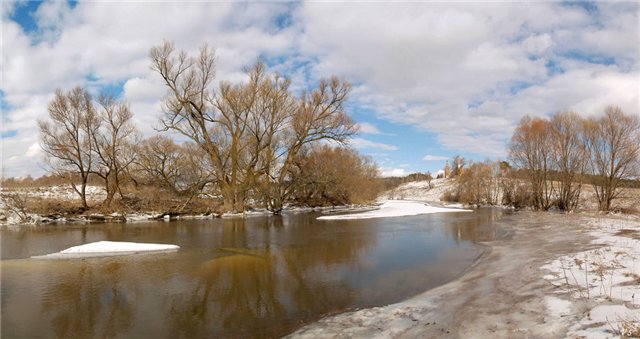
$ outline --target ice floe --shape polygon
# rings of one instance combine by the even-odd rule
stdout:
[[[170,244],[138,243],[130,242],[100,241],[72,247],[59,252],[46,255],[31,257],[39,259],[54,259],[77,258],[108,256],[125,255],[144,253],[171,252],[177,251],[180,247],[176,245]]]

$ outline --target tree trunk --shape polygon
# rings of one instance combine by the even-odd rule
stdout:
[[[103,206],[108,207],[110,207],[114,197],[117,191],[117,187],[116,180],[114,177],[114,172],[110,172],[106,175],[105,176],[105,187],[107,194],[106,198],[103,202]]]
[[[88,207],[86,195],[86,185],[87,187],[86,181],[83,181],[82,185],[81,186],[81,198],[84,210],[88,209]]]

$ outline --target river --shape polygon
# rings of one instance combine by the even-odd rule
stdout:
[[[490,241],[502,232],[492,223],[505,212],[495,209],[479,209],[472,212],[440,213],[406,217],[338,221],[316,220],[318,213],[302,213],[279,216],[225,219],[109,224],[64,224],[1,230],[1,333],[3,338],[30,337],[127,337],[131,338],[224,337],[279,337],[324,316],[356,309],[385,305],[403,300],[459,277],[483,252],[475,241]],[[37,260],[29,257],[60,251],[69,247],[101,240],[178,244],[182,249],[173,253],[68,260]]]

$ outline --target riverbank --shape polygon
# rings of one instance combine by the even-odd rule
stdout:
[[[210,200],[200,202],[197,206],[178,209],[166,206],[154,208],[142,208],[132,203],[130,207],[122,204],[106,210],[100,206],[101,201],[107,196],[103,188],[94,186],[87,187],[89,201],[91,208],[85,209],[80,207],[76,194],[70,186],[47,186],[45,187],[12,189],[0,188],[0,226],[14,227],[35,226],[46,224],[66,224],[109,223],[181,220],[225,218],[241,218],[270,215],[274,214],[264,208],[250,207],[245,211],[240,213],[220,213],[215,208],[215,203]],[[355,213],[378,209],[377,204],[364,205],[322,206],[317,207],[297,206],[286,206],[281,213],[320,212],[324,214],[345,213]],[[173,202],[179,206],[184,203]]]
[[[451,338],[487,337],[500,338],[527,337],[561,338],[568,337],[602,338],[618,336],[625,333],[638,335],[640,315],[640,293],[627,293],[640,290],[640,221],[637,217],[605,216],[594,214],[570,214],[531,212],[517,212],[497,222],[509,232],[506,237],[485,244],[490,250],[461,278],[400,303],[336,315],[306,326],[291,334],[291,338],[335,337],[380,338],[446,337]],[[599,270],[591,268],[575,260],[590,251],[594,253],[612,253],[598,258],[587,256],[584,260],[591,265],[598,264]],[[581,276],[578,267],[567,267],[572,259],[573,265],[586,267]],[[558,262],[562,263],[558,272]],[[594,293],[601,288],[602,293]]]

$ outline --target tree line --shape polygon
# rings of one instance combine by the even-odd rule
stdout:
[[[474,204],[501,204],[519,207],[530,207],[536,210],[547,210],[553,207],[569,211],[577,208],[585,185],[592,185],[599,211],[610,211],[613,207],[613,201],[621,196],[624,187],[638,181],[640,177],[640,120],[637,115],[626,114],[619,107],[609,106],[601,116],[585,118],[574,112],[557,112],[549,118],[523,117],[513,133],[509,146],[509,162],[499,161],[472,162],[457,174],[456,189],[446,194],[445,199]]]
[[[246,70],[247,81],[238,83],[223,81],[216,84],[215,51],[205,45],[193,56],[175,50],[173,43],[166,42],[150,50],[151,67],[162,79],[167,89],[163,102],[159,133],[169,131],[182,136],[186,141],[178,143],[165,134],[160,133],[143,140],[132,120],[133,115],[127,103],[105,94],[94,99],[85,88],[77,87],[67,92],[58,89],[48,107],[48,119],[39,121],[41,145],[51,172],[66,178],[80,197],[84,208],[88,208],[86,188],[91,178],[100,178],[108,195],[102,205],[108,208],[116,196],[125,199],[122,189],[123,183],[135,187],[156,187],[169,194],[183,198],[183,204],[205,195],[221,203],[220,211],[241,212],[249,205],[260,205],[278,214],[286,203],[313,204],[342,204],[368,201],[376,197],[378,169],[372,160],[347,147],[347,139],[357,132],[356,125],[343,108],[351,87],[348,83],[335,77],[320,80],[316,86],[297,95],[292,92],[290,79],[267,71],[265,63],[259,61]]]

